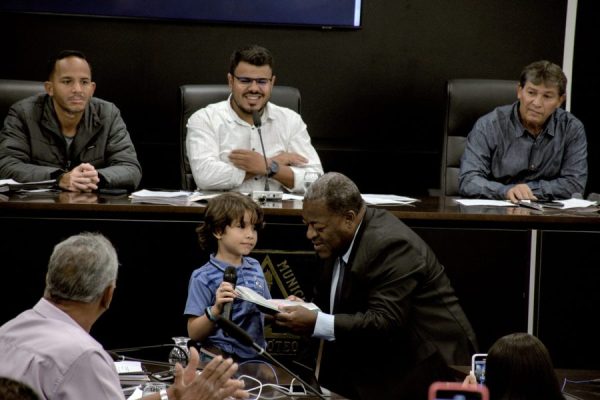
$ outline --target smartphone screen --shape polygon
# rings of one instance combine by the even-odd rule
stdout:
[[[477,382],[482,384],[485,383],[486,362],[487,358],[487,354],[481,353],[472,355],[472,364],[471,368],[476,378]]]

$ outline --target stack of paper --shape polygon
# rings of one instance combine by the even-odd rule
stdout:
[[[178,191],[155,191],[143,189],[132,193],[130,197],[132,203],[170,204],[171,205],[188,205],[193,202],[207,199],[215,196],[217,194],[204,194],[200,192]]]
[[[419,200],[412,198],[403,196],[387,194],[362,194],[363,199],[366,203],[374,205],[408,205]]]
[[[520,206],[535,209],[541,211],[549,209],[555,209],[563,210],[577,208],[584,208],[597,205],[597,202],[580,199],[573,198],[565,200],[543,201],[522,200],[517,203],[513,203],[507,200],[474,199],[456,199],[455,201],[461,205],[470,206],[496,206],[503,207]]]
[[[240,299],[251,302],[257,305],[262,312],[270,314],[274,314],[279,312],[278,306],[302,306],[310,310],[314,310],[318,311],[320,309],[314,303],[310,303],[280,299],[266,299],[261,295],[255,291],[247,287],[241,286],[237,286],[235,290],[238,294]]]
[[[21,183],[13,180],[14,179],[0,179],[0,192],[11,191],[23,190],[44,189],[48,189],[53,188],[56,183],[56,179],[32,182]]]
[[[141,362],[137,361],[117,361],[114,363],[117,371],[119,375],[120,382],[122,387],[135,386],[142,384],[142,383],[150,381],[150,379],[147,374],[142,367]]]

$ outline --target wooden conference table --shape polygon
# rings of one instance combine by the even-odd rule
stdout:
[[[595,251],[600,245],[600,215],[596,208],[577,211],[540,211],[514,207],[463,207],[450,198],[430,197],[408,206],[384,206],[416,231],[431,247],[444,265],[478,337],[481,350],[485,351],[499,336],[516,331],[528,331],[537,335],[548,346],[557,368],[596,369],[600,358],[599,329],[591,322],[600,304],[600,252]],[[98,231],[109,237],[117,249],[121,265],[116,293],[111,307],[94,326],[92,333],[107,349],[134,345],[171,343],[171,336],[186,336],[186,321],[183,315],[189,278],[193,270],[203,264],[207,258],[197,246],[195,228],[202,219],[205,207],[201,204],[182,206],[146,204],[132,204],[127,196],[107,196],[90,194],[55,193],[40,195],[12,194],[0,201],[0,249],[2,272],[0,323],[4,322],[35,303],[42,294],[47,260],[55,244],[70,235],[85,231]],[[252,255],[262,263],[273,296],[306,295],[314,283],[319,263],[305,234],[299,200],[265,205],[267,228],[260,233],[258,244]],[[268,351],[277,356],[292,358],[303,345],[302,340],[267,327]]]

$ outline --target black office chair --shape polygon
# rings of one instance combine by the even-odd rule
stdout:
[[[447,82],[446,95],[446,109],[441,168],[441,179],[440,194],[446,196],[458,196],[458,181],[461,157],[466,146],[466,138],[473,127],[478,118],[488,113],[498,106],[511,104],[517,100],[517,81],[507,80],[477,79],[454,79]]]
[[[0,79],[0,121],[4,121],[10,107],[16,102],[25,98],[45,91],[43,82],[39,81],[17,80],[8,80]]]
[[[196,187],[188,160],[186,147],[187,123],[188,119],[194,112],[211,104],[227,99],[230,93],[228,85],[189,84],[180,86],[180,100],[179,104],[180,114],[180,157],[181,185],[184,190],[194,190]],[[289,108],[300,113],[301,99],[299,89],[287,86],[274,86],[270,101],[275,104],[280,106]]]

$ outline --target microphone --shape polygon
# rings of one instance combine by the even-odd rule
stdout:
[[[114,361],[123,361],[125,360],[125,356],[123,356],[115,352],[109,350],[105,350],[109,355],[112,359]]]
[[[257,129],[262,149],[265,163],[266,170],[265,179],[265,184],[264,188],[265,192],[270,191],[269,184],[269,179],[268,175],[269,169],[268,161],[266,156],[264,144],[262,137],[261,128],[262,123],[258,111],[254,110],[252,113],[253,123]]]
[[[225,269],[223,277],[223,281],[228,282],[232,284],[234,289],[236,285],[237,279],[237,270],[234,266],[229,266]],[[231,310],[233,302],[229,302],[224,305],[223,310],[223,318],[230,320],[231,318]]]
[[[254,348],[258,354],[262,356],[285,371],[296,380],[300,382],[306,388],[317,395],[320,399],[327,400],[319,391],[309,384],[299,376],[291,371],[283,364],[277,360],[258,344],[254,342],[247,332],[231,321],[220,316],[215,319],[218,326],[241,343],[247,346]]]
[[[270,191],[269,180],[269,166],[265,151],[264,142],[262,136],[261,127],[262,123],[258,111],[254,110],[252,113],[253,123],[257,129],[262,150],[266,169],[264,191],[253,191],[252,196],[253,200],[258,201],[273,200],[275,201],[282,200],[283,193],[279,191]]]

